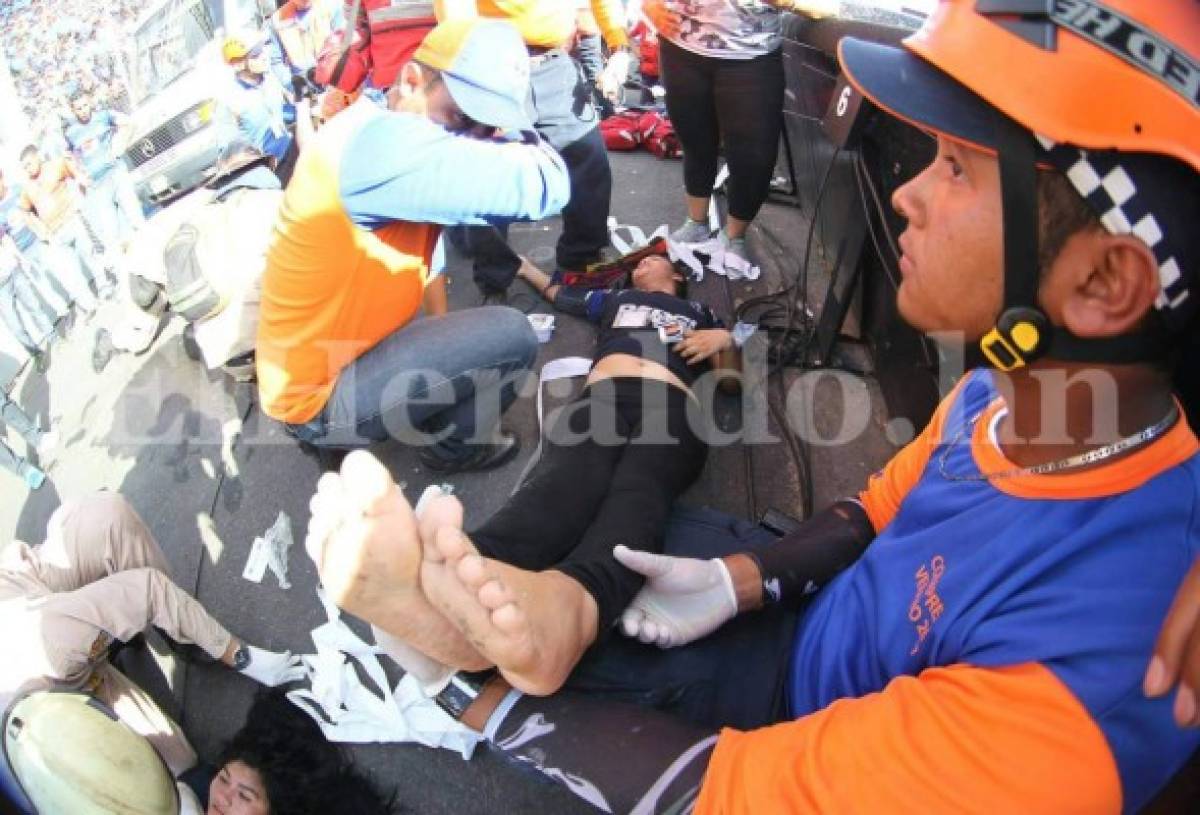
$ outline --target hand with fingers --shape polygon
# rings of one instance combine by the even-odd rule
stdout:
[[[304,679],[307,673],[301,658],[289,651],[273,652],[244,643],[243,647],[249,654],[249,662],[238,672],[268,687],[272,687]]]
[[[621,629],[626,636],[664,648],[681,646],[708,635],[737,614],[738,604],[731,577],[725,563],[719,559],[706,560],[674,557],[633,550],[622,545],[614,548],[614,556],[624,566],[646,577],[647,581],[621,617]]]
[[[691,365],[697,364],[733,347],[733,338],[731,333],[724,329],[703,329],[689,332],[682,340],[675,344],[674,349],[679,354]]]
[[[1147,696],[1154,697],[1162,696],[1178,685],[1174,701],[1174,719],[1182,727],[1200,727],[1200,708],[1198,708],[1197,695],[1200,691],[1200,560],[1196,560],[1187,574],[1176,595],[1166,619],[1160,631],[1144,680],[1144,690]]]
[[[619,101],[621,89],[628,78],[633,59],[632,52],[627,48],[621,48],[611,54],[597,82],[597,87],[604,96],[615,103]]]

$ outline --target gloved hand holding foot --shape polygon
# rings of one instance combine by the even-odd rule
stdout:
[[[621,617],[621,628],[625,635],[664,648],[681,646],[708,635],[737,614],[738,604],[732,580],[725,563],[719,559],[705,560],[667,556],[638,551],[620,545],[614,548],[614,557],[626,567],[647,577],[647,581]]]

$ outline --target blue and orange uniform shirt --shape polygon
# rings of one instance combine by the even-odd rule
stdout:
[[[750,733],[723,730],[709,768],[697,812],[1120,812],[1140,809],[1200,745],[1200,732],[1175,726],[1169,699],[1146,699],[1140,684],[1158,631],[1179,584],[1200,549],[1200,446],[1182,418],[1164,436],[1117,460],[1077,471],[986,480],[979,475],[1013,470],[993,435],[1004,408],[988,371],[970,373],[941,405],[926,430],[872,479],[860,498],[878,534],[861,559],[817,595],[798,627],[787,686],[791,721]]]
[[[545,217],[562,209],[569,197],[569,181],[563,160],[546,144],[474,139],[452,133],[424,116],[383,110],[364,98],[331,120],[302,151],[282,202],[267,256],[257,343],[257,368],[262,409],[273,418],[294,424],[308,422],[321,412],[343,368],[413,318],[420,307],[442,225],[482,225]]]
[[[114,136],[125,118],[105,109],[92,112],[86,124],[73,118],[67,127],[64,134],[68,144],[79,160],[91,180],[96,183],[106,177],[114,168],[119,158],[114,149]]]

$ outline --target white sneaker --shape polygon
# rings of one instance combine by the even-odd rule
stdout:
[[[701,243],[706,241],[712,236],[707,223],[695,221],[689,217],[683,225],[670,234],[670,240],[679,243]]]
[[[746,238],[744,236],[737,238],[730,238],[723,228],[719,234],[721,244],[727,252],[731,252],[744,260],[750,261],[749,253],[748,255]]]

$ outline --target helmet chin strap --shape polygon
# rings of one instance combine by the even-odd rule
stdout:
[[[1057,360],[1088,363],[1127,364],[1162,360],[1171,347],[1165,332],[1150,329],[1113,337],[1082,339],[1052,324],[1036,300],[1041,277],[1038,250],[1038,219],[1035,139],[1030,132],[1000,112],[994,110],[1003,212],[1004,286],[1004,306],[994,325],[978,343],[984,364],[1002,371],[1013,371],[1047,355]]]
[[[1024,366],[1047,352],[1054,332],[1049,319],[1036,303],[1039,279],[1035,141],[1031,133],[995,109],[993,113],[996,134],[1002,199],[1004,266],[1004,296],[1003,309],[994,326],[980,341],[980,349],[990,365],[1004,372]]]

